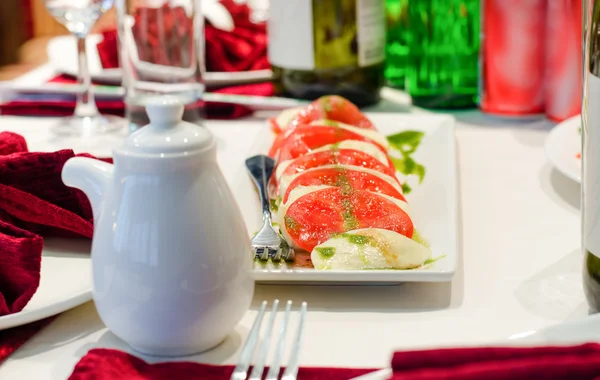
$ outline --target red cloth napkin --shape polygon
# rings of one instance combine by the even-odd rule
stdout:
[[[265,23],[257,24],[250,22],[250,10],[246,4],[238,4],[233,0],[220,0],[232,15],[235,27],[231,33],[216,28],[208,21],[205,26],[205,64],[208,71],[230,72],[235,71],[247,71],[265,69],[270,67],[267,57],[267,40],[266,27]],[[139,8],[135,18],[140,21],[136,25],[144,26],[156,24],[158,19],[164,27],[158,29],[148,28],[141,30],[136,30],[134,25],[133,33],[138,47],[138,54],[141,60],[154,63],[178,66],[186,66],[190,63],[185,61],[185,57],[180,57],[180,46],[191,45],[191,26],[181,7],[170,8],[166,5],[159,8]],[[103,40],[96,46],[103,68],[115,68],[119,66],[117,33],[115,29],[103,31]],[[163,49],[156,49],[158,37],[152,33],[157,30],[161,30],[161,38]]]
[[[172,362],[149,364],[138,358],[124,352],[110,349],[91,349],[79,362],[68,380],[158,380],[166,379],[189,380],[220,380],[229,379],[235,366],[219,366],[187,362]],[[346,380],[373,371],[373,369],[316,368],[300,368],[297,379],[316,380]]]
[[[61,176],[62,167],[67,160],[75,155],[70,149],[50,153],[28,152],[26,143],[22,136],[9,132],[1,132],[0,137],[0,316],[21,311],[29,301],[39,286],[41,257],[43,242],[41,235],[93,237],[93,217],[89,202],[81,191],[67,187],[62,183]]]
[[[34,99],[18,97],[5,104],[0,104],[0,113],[4,115],[51,116],[67,116],[73,114],[75,106],[75,97],[54,96],[42,96],[44,97]],[[199,103],[195,106],[204,106],[205,112],[208,119],[234,119],[243,117],[252,113],[252,110],[242,105],[223,103],[208,102],[205,104]],[[213,91],[214,93],[240,95],[274,96],[274,88],[272,83],[266,82],[267,83],[247,84],[223,88]],[[123,116],[124,112],[124,104],[122,100],[118,99],[103,99],[97,98],[96,103],[101,113]],[[66,76],[58,76],[49,81],[52,83],[59,83],[72,84],[77,83],[73,79]]]
[[[539,380],[562,379],[577,380],[600,379],[600,345],[595,343],[589,343],[576,346],[564,347],[517,347],[454,348],[419,351],[398,352],[394,354],[392,362],[393,374],[392,380],[434,380],[443,379],[447,380],[494,379],[526,380],[533,379]]]

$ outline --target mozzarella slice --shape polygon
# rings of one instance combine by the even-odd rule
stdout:
[[[345,140],[338,143],[325,145],[314,150],[306,155],[323,151],[338,149],[343,149],[356,150],[368,154],[389,167],[389,162],[387,156],[378,147],[371,143],[357,140]],[[278,164],[275,173],[277,182],[279,182],[283,174],[287,168],[292,162],[294,160],[287,160]]]
[[[287,211],[291,204],[301,197],[310,193],[331,187],[333,186],[321,185],[316,186],[298,186],[291,191],[287,202],[280,204],[277,214],[275,218],[280,227],[282,234],[289,245],[296,249],[299,249],[295,242],[288,233],[284,222]],[[410,217],[409,207],[407,203],[398,199],[382,194],[374,193],[392,202],[402,209]]]
[[[328,127],[332,126],[347,130],[369,139],[377,143],[383,147],[387,150],[389,149],[389,143],[386,137],[378,131],[370,129],[361,128],[347,124],[335,121],[325,119],[315,120],[309,124],[318,127]]]
[[[367,228],[350,231],[338,235],[315,247],[311,253],[311,260],[316,270],[356,270],[379,269],[413,269],[421,266],[433,256],[430,249],[399,233],[392,231],[374,228]]]
[[[274,173],[276,181],[279,182],[283,174],[287,168],[294,160],[288,160],[280,163],[276,166],[275,173]]]
[[[275,119],[276,124],[277,124],[283,133],[285,133],[287,128],[289,124],[303,108],[304,107],[294,107],[296,108],[291,108],[283,110],[279,114]]]
[[[371,174],[380,178],[387,182],[395,188],[402,194],[402,189],[398,182],[394,180],[394,179],[387,175],[371,169],[353,165],[338,165],[333,164],[329,165],[325,165],[309,169],[304,171],[300,173],[296,173],[289,175],[282,175],[279,181],[279,185],[280,195],[282,199],[292,181],[302,174],[319,169],[337,168],[340,169],[352,170]]]

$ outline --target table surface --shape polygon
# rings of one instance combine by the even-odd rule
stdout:
[[[210,352],[184,359],[210,363],[234,363],[261,301],[277,299],[308,302],[309,307],[300,364],[314,366],[387,367],[394,350],[399,349],[501,342],[512,334],[586,317],[588,313],[581,284],[580,221],[580,186],[553,169],[545,157],[544,142],[553,124],[544,120],[502,120],[489,117],[477,111],[453,112],[458,122],[457,131],[459,186],[459,269],[451,283],[408,283],[398,286],[307,286],[257,285],[251,308],[225,342]],[[89,349],[104,347],[129,351],[125,344],[109,332],[98,317],[93,303],[90,302],[62,314],[51,324],[23,346],[0,366],[0,379],[66,379],[78,361]],[[246,144],[265,123],[257,117],[248,120],[207,122],[207,127],[222,141],[226,141],[219,154],[236,154],[243,158],[250,147]],[[52,119],[0,116],[0,130],[11,130],[28,135],[32,151],[36,149],[38,134],[31,132],[48,126]],[[52,68],[45,66],[18,80],[29,83],[40,83],[52,73]],[[376,110],[407,110],[406,106],[394,104],[388,101],[378,106]],[[236,172],[223,168],[226,177],[230,182]]]

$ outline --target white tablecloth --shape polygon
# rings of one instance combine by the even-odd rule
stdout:
[[[553,169],[544,155],[544,141],[552,124],[546,121],[504,121],[488,117],[477,111],[454,112],[458,121],[457,136],[459,171],[460,260],[458,272],[451,283],[408,283],[398,286],[345,287],[341,286],[257,286],[252,308],[225,342],[210,352],[185,359],[211,363],[235,363],[239,349],[253,321],[258,304],[263,300],[279,300],[308,301],[309,309],[300,364],[305,365],[364,367],[386,367],[395,349],[497,342],[513,334],[585,317],[588,313],[581,286],[580,221],[580,187]],[[105,347],[129,350],[104,327],[91,302],[63,314],[0,365],[0,379],[66,379],[79,359],[91,348]],[[234,155],[242,161],[257,130],[263,125],[263,121],[254,119],[230,122],[212,121],[206,124],[221,142],[219,157]],[[30,149],[36,150],[35,136],[41,136],[51,119],[0,116],[0,129],[26,133],[30,138]],[[46,66],[22,80],[40,81],[51,71]],[[237,172],[223,167],[227,179],[231,181]],[[395,107],[386,103],[378,108]]]

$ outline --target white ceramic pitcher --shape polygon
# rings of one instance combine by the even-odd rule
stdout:
[[[196,353],[212,348],[225,339],[249,307],[254,289],[249,237],[238,207],[216,162],[216,142],[210,133],[202,127],[181,121],[183,107],[176,98],[161,97],[146,106],[151,123],[132,134],[114,154],[114,165],[87,158],[73,158],[67,161],[61,174],[65,185],[80,189],[88,196],[94,212],[94,232],[92,248],[93,282],[93,295],[100,317],[110,330],[136,350],[149,355],[178,356]]]

